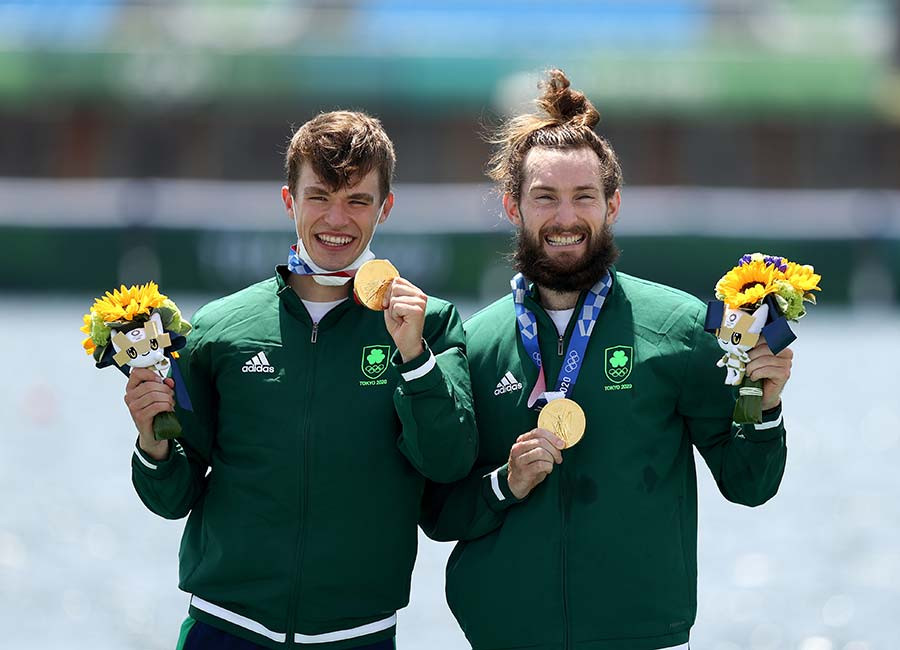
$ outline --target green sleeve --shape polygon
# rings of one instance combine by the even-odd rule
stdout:
[[[202,326],[198,320],[189,336],[187,345],[179,354],[177,363],[190,397],[193,410],[189,412],[177,404],[175,411],[183,431],[181,436],[169,446],[169,455],[160,462],[144,454],[136,444],[132,459],[132,482],[142,502],[153,512],[165,518],[176,519],[186,516],[204,491],[216,426],[217,397],[212,379],[209,347],[203,343]]]
[[[511,506],[521,502],[510,491],[507,480],[509,466],[505,464],[499,468],[481,464],[466,478],[452,485],[442,485],[428,482],[424,493],[420,519],[421,528],[432,539],[439,541],[471,540],[485,535],[500,527],[503,522],[505,511]]]
[[[398,442],[399,448],[417,470],[427,478],[440,483],[452,482],[467,475],[477,455],[478,443],[472,404],[472,394],[465,349],[465,340],[460,318],[455,308],[448,303],[437,312],[426,317],[423,354],[407,363],[400,363],[399,353],[395,353],[392,364],[401,377],[394,396],[395,409],[403,426]]]
[[[780,406],[763,413],[763,423],[738,426],[731,421],[734,399],[733,388],[724,384],[724,371],[716,366],[717,359],[721,357],[721,352],[713,336],[703,330],[703,313],[695,321],[690,350],[677,409],[685,419],[692,443],[697,447],[709,468],[722,494],[730,501],[749,506],[761,505],[774,496],[779,488],[786,462],[786,437]]]

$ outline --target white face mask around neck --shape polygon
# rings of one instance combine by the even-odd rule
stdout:
[[[335,273],[355,271],[365,262],[375,258],[375,254],[371,252],[371,243],[381,219],[386,201],[382,202],[377,214],[372,232],[365,248],[357,258],[349,265],[341,269],[330,271],[322,268],[313,261],[302,240],[299,236],[296,247],[296,255],[309,269],[299,271],[291,267],[292,272],[297,272],[312,276],[316,283],[326,286],[340,286],[346,284],[352,279],[352,275],[327,275]],[[294,201],[292,212],[296,223],[299,224]]]

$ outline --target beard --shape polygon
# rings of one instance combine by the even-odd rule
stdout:
[[[511,258],[515,270],[537,285],[558,292],[580,292],[591,288],[599,281],[618,258],[620,252],[615,243],[610,225],[606,222],[602,229],[592,236],[588,228],[575,228],[563,229],[551,227],[543,229],[535,239],[520,226],[515,237],[515,250]],[[587,242],[587,248],[579,258],[575,259],[567,255],[554,259],[547,255],[543,248],[545,237],[564,233],[572,234],[583,234]]]

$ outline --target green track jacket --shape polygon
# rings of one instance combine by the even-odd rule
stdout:
[[[209,304],[198,311],[179,363],[192,400],[193,413],[177,409],[185,434],[165,461],[156,461],[136,449],[132,459],[133,481],[138,494],[149,509],[166,518],[188,517],[180,549],[180,588],[191,594],[190,615],[271,649],[320,644],[336,649],[369,643],[394,635],[395,611],[407,604],[417,542],[417,521],[426,478],[443,483],[466,476],[476,456],[477,445],[461,320],[452,304],[433,298],[428,300],[424,336],[427,350],[420,357],[402,365],[382,316],[349,300],[334,308],[315,327],[300,299],[286,283],[281,266],[276,277]]]
[[[520,343],[511,296],[499,300],[466,321],[468,355],[480,442],[479,460],[469,477],[452,486],[429,485],[423,527],[436,540],[461,540],[448,561],[446,590],[449,605],[475,650],[522,648],[533,650],[652,650],[686,643],[696,614],[697,493],[693,446],[700,451],[726,499],[753,507],[775,495],[785,467],[786,449],[780,407],[767,414],[762,425],[738,427],[731,422],[734,397],[715,361],[722,355],[713,336],[703,331],[705,305],[685,293],[613,271],[614,283],[591,336],[580,376],[569,394],[586,412],[587,432],[576,446],[563,452],[563,462],[520,503],[508,489],[505,463],[516,438],[536,426],[537,413],[525,404],[538,373]],[[544,310],[529,297],[525,302],[536,315],[548,389],[553,390],[576,318],[572,318],[563,339]]]

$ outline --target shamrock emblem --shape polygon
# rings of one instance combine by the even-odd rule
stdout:
[[[374,348],[369,354],[366,359],[366,362],[371,365],[377,365],[383,362],[385,358],[384,352],[378,348]]]
[[[618,368],[623,367],[628,363],[628,358],[623,350],[617,350],[610,358],[609,364],[614,368]]]

